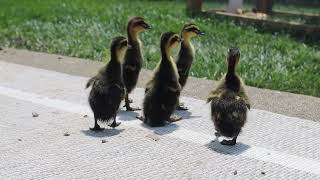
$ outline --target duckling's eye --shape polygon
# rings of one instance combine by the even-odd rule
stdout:
[[[195,27],[191,28],[190,32],[191,31],[197,33],[200,31],[196,28]]]
[[[123,40],[120,44],[121,47],[127,46],[127,41],[125,40]]]
[[[194,31],[195,28],[193,27],[189,27],[191,28],[187,28],[187,31],[191,32]]]
[[[178,41],[178,37],[173,37],[172,40],[172,42],[174,42]]]
[[[146,24],[142,21],[139,21],[135,24],[139,26],[144,26]]]

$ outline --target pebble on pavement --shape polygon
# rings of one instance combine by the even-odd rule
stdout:
[[[34,112],[32,112],[32,117],[38,117],[40,115],[38,113]]]

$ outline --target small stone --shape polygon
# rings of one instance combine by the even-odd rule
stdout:
[[[23,140],[19,138],[18,141],[22,141]]]
[[[60,57],[59,55],[58,59],[62,59],[61,55]]]
[[[89,116],[87,115],[82,116],[85,118],[86,118]]]
[[[70,136],[70,133],[66,132],[65,131],[64,136]]]
[[[32,117],[38,117],[40,115],[38,113],[34,112],[32,112]]]
[[[261,172],[262,176],[263,175],[267,174],[265,172]]]
[[[160,139],[158,136],[151,134],[144,136],[148,138],[149,138],[155,141],[159,141]]]
[[[106,143],[108,141],[103,139],[101,142],[102,143]]]
[[[232,173],[235,175],[237,175],[237,170],[236,170]]]

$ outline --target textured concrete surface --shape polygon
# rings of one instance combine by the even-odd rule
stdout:
[[[209,106],[202,100],[183,96],[183,100],[190,108],[190,112],[177,112],[185,118],[179,122],[160,128],[150,128],[145,126],[134,117],[140,112],[126,112],[120,111],[118,118],[122,123],[117,129],[107,129],[100,133],[93,133],[87,129],[93,125],[92,114],[87,104],[87,98],[88,90],[83,89],[88,78],[76,76],[4,62],[0,62],[0,138],[0,179],[313,179],[320,179],[320,124],[312,121],[254,109],[249,112],[249,119],[240,136],[238,144],[233,147],[225,147],[213,141],[214,128],[209,116]],[[133,94],[134,106],[141,106],[143,89],[138,88]],[[40,115],[33,118],[33,112]]]
[[[248,87],[248,92],[254,108],[261,109],[268,111],[311,120],[316,121],[320,121],[320,113],[319,109],[320,105],[320,98],[277,91]],[[50,54],[32,52],[25,50],[5,49],[0,52],[0,61],[4,61],[26,65],[41,68],[74,75],[88,77],[94,75],[99,68],[104,65],[104,63],[74,58],[66,57],[58,55],[48,55]],[[216,85],[216,81],[207,80],[196,78],[190,78],[182,94],[186,96],[193,97],[205,100],[210,90]],[[151,75],[151,72],[147,70],[143,70],[139,80],[138,87],[143,87]]]

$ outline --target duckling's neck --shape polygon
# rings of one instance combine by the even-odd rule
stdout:
[[[132,46],[138,45],[140,43],[139,36],[139,32],[131,30],[132,29],[128,29],[128,33],[127,31],[128,37],[128,43]]]
[[[187,50],[190,54],[191,52],[192,57],[194,54],[194,48],[192,43],[191,38],[190,36],[182,35],[183,40],[181,44],[181,49]]]
[[[120,56],[120,52],[118,52],[115,50],[111,50],[111,58],[110,62],[120,64],[121,62]]]
[[[236,63],[232,61],[230,62],[228,62],[228,70],[226,76],[226,84],[227,88],[228,88],[236,92],[239,91],[240,85],[240,80],[235,70],[236,70]]]
[[[162,47],[161,50],[162,60],[167,61],[168,61],[172,60],[171,55],[170,57],[171,49],[167,47]]]
[[[191,37],[186,35],[182,34],[182,38],[183,38],[182,44],[187,47],[188,47],[192,46],[191,39]]]
[[[236,70],[236,64],[234,62],[230,62],[229,61],[228,66],[227,74],[232,75],[236,75],[235,68]]]

